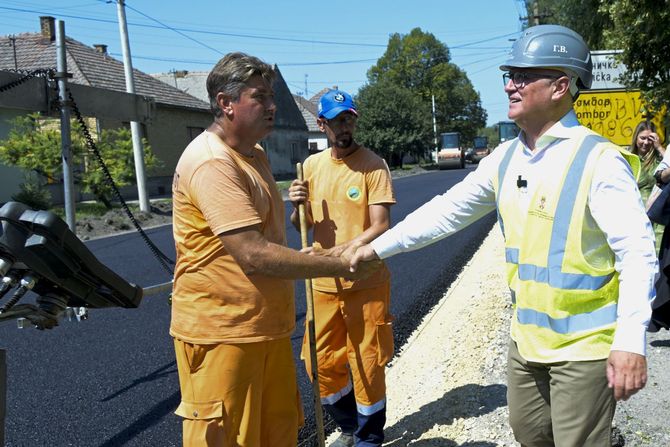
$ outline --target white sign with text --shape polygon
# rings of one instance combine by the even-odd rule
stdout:
[[[622,89],[626,87],[619,81],[618,77],[626,71],[626,66],[615,60],[615,55],[621,51],[594,51],[591,53],[593,65],[593,78],[591,90],[612,89]]]

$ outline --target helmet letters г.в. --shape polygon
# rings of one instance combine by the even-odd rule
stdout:
[[[526,29],[520,38],[515,41],[506,62],[500,66],[501,70],[508,71],[514,68],[545,68],[561,70],[577,78],[577,88],[584,89],[590,88],[592,81],[592,63],[589,49],[581,36],[569,28],[558,25],[538,25]]]

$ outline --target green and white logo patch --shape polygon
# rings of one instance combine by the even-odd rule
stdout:
[[[361,191],[357,186],[352,186],[347,189],[347,196],[350,200],[354,201],[358,201],[361,197],[362,196]]]

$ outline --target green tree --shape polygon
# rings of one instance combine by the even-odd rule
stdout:
[[[591,50],[604,50],[608,48],[604,38],[604,30],[612,26],[610,15],[600,9],[602,0],[536,0],[534,1],[526,1],[527,13],[531,26],[535,23],[535,15],[539,24],[559,24],[572,29],[581,35]]]
[[[493,125],[484,128],[479,131],[478,135],[485,136],[488,138],[488,144],[489,148],[494,148],[498,146],[500,142],[499,134],[498,130],[497,125]]]
[[[357,124],[357,139],[367,147],[372,149],[386,159],[391,167],[402,166],[402,159],[404,154],[411,154],[422,158],[431,145],[432,137],[432,128],[429,121],[431,114],[430,107],[408,89],[388,81],[380,81],[363,87],[359,92],[357,98],[357,105],[360,111],[360,117]]]
[[[604,40],[611,48],[623,50],[619,59],[627,66],[627,71],[622,80],[629,87],[640,89],[648,101],[657,109],[664,105],[668,105],[670,101],[670,45],[670,5],[668,1],[648,0],[603,0],[600,10],[611,18],[614,27],[604,30]]]
[[[403,120],[409,117],[422,121],[409,126],[414,129],[429,129],[421,139],[424,147],[419,150],[420,154],[432,148],[432,116],[430,110],[433,95],[436,99],[436,117],[438,132],[460,131],[464,142],[471,142],[477,130],[485,125],[486,113],[481,106],[481,100],[465,73],[450,61],[449,49],[432,34],[415,27],[408,35],[395,34],[391,36],[385,53],[368,72],[369,86],[373,90],[367,92],[367,103],[376,106],[387,104],[382,101],[373,101],[368,96],[383,93],[393,102],[394,87],[398,94],[406,95],[407,91],[416,98],[415,104],[421,114],[405,111],[388,117]],[[404,129],[408,124],[397,121],[387,121],[379,124],[389,128]],[[366,114],[377,114],[377,109],[366,110]],[[383,87],[373,89],[379,83],[384,83]],[[418,136],[411,141],[419,140]]]
[[[622,80],[627,87],[640,90],[648,102],[657,110],[670,103],[670,60],[667,56],[670,52],[670,5],[668,1],[650,0],[538,0],[526,2],[529,16],[532,17],[534,8],[539,12],[541,23],[548,23],[564,25],[574,30],[584,37],[591,50],[622,50],[618,58],[627,68],[627,72]]]
[[[457,131],[461,133],[463,145],[470,145],[479,128],[484,127],[486,123],[487,113],[482,107],[479,95],[474,89],[465,72],[453,64],[443,64],[434,69],[433,90],[435,95],[436,111],[436,117],[438,132]],[[430,101],[430,97],[425,100]]]
[[[62,177],[61,144],[60,132],[55,120],[43,119],[38,113],[15,118],[7,138],[0,142],[0,161],[7,165],[16,166],[30,172],[36,173],[46,180],[57,183]],[[116,185],[122,187],[133,183],[135,176],[131,135],[129,129],[117,129],[103,130],[96,145]],[[84,140],[78,133],[73,132],[71,146],[74,183],[79,185],[83,192],[91,193],[108,208],[112,208],[112,191],[95,157],[89,152]],[[152,151],[148,143],[144,141],[145,164],[148,171],[160,165]],[[72,130],[77,129],[78,125],[73,121]]]
[[[403,35],[396,33],[391,36],[385,52],[375,65],[368,70],[368,78],[371,84],[384,80],[400,85],[412,90],[418,95],[430,98],[434,75],[433,71],[445,64],[449,64],[450,56],[448,48],[431,34],[423,32],[420,28],[414,28],[409,34]]]

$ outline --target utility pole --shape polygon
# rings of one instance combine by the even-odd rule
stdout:
[[[177,76],[177,72],[174,68],[167,73],[169,73],[173,75],[174,82],[175,86],[175,88],[180,88],[178,87]]]
[[[532,4],[532,15],[524,17],[519,17],[519,21],[528,21],[528,24],[532,26],[541,24],[541,20],[552,16],[552,14],[540,13],[539,4],[538,0],[534,0]],[[526,6],[527,13],[529,11]],[[523,3],[526,4],[525,0]]]
[[[150,207],[146,189],[144,155],[143,151],[141,127],[139,122],[131,121],[131,130],[138,194],[141,212],[150,212]],[[124,64],[126,87],[127,92],[133,94],[135,93],[132,65],[126,21],[124,0],[117,0],[117,9]]]
[[[435,100],[434,95],[431,95],[432,99],[432,116],[433,128],[434,136],[435,158],[435,162],[437,162],[439,149],[438,148],[438,141],[437,132],[436,121],[435,104]]]
[[[539,9],[538,1],[536,0],[533,5],[533,21],[534,25],[538,25],[540,24],[540,20]]]
[[[308,74],[306,74],[304,75],[305,83],[305,93],[304,97],[307,98],[308,98],[308,91],[307,82]]]
[[[64,205],[67,225],[72,232],[76,233],[75,209],[73,193],[74,188],[72,160],[71,154],[70,115],[70,106],[67,91],[67,79],[68,75],[67,71],[64,24],[63,20],[57,20],[56,25],[56,42],[57,64],[57,72],[55,76],[57,79],[59,95],[61,121],[60,125],[61,135],[64,193]]]

